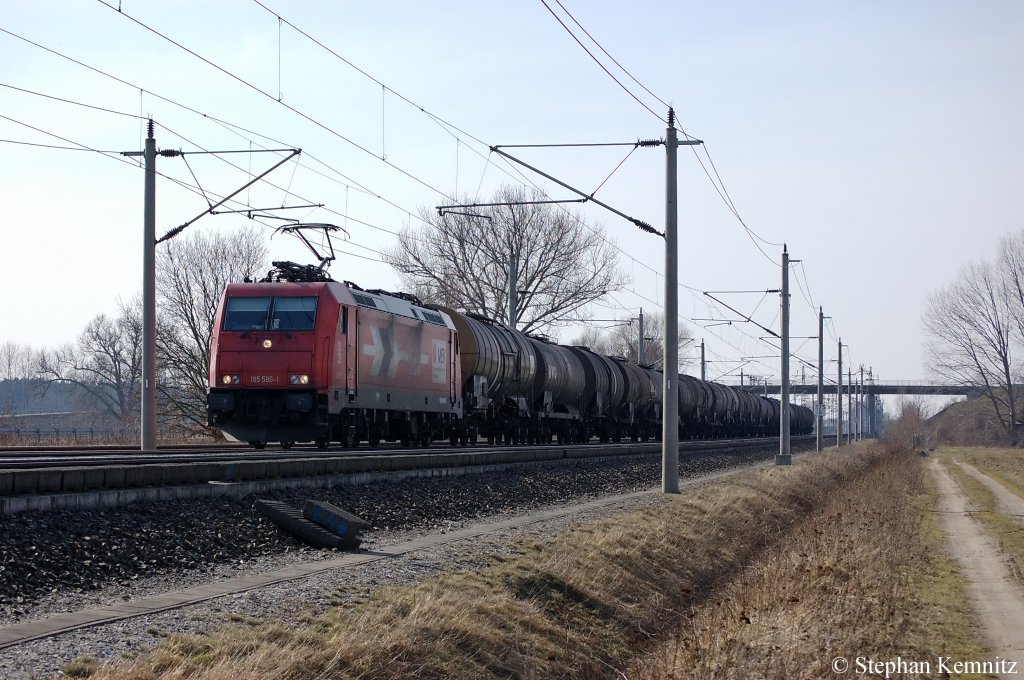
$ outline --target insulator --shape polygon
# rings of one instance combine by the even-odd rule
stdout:
[[[652,147],[664,145],[664,141],[659,139],[650,139],[648,140],[638,140],[637,145],[639,147]]]
[[[649,224],[641,220],[633,219],[632,222],[641,229],[649,233],[655,234],[660,236],[664,236],[664,234],[655,229]]]

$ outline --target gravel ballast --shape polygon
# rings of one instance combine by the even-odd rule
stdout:
[[[255,496],[238,500],[216,499],[167,503],[143,503],[119,508],[53,512],[4,518],[0,524],[0,626],[54,614],[79,610],[332,557],[335,552],[307,548],[259,516],[252,508]],[[480,541],[461,541],[420,551],[410,555],[276,585],[175,610],[89,628],[0,650],[0,677],[25,678],[57,671],[77,656],[89,654],[102,662],[135,654],[169,633],[205,631],[225,623],[273,619],[297,624],[326,609],[364,597],[381,585],[410,583],[439,571],[480,568],[494,554],[512,552],[510,545],[527,536],[542,539],[592,517],[583,512],[526,529],[500,532]],[[541,509],[575,504],[598,497],[651,489],[660,481],[660,460],[647,457],[572,461],[559,465],[528,465],[500,474],[418,479],[331,488],[289,490],[261,495],[298,506],[308,499],[329,501],[369,521],[374,528],[366,535],[362,548],[371,550],[424,534],[439,533],[483,521],[525,514]],[[769,460],[772,454],[762,452],[684,458],[680,465],[681,477],[696,477],[724,468]],[[632,502],[632,506],[658,501],[653,496]]]

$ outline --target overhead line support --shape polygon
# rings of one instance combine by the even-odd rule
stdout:
[[[678,381],[678,221],[677,194],[677,146],[702,144],[700,140],[677,140],[674,109],[668,110],[668,125],[666,131],[666,198],[665,251],[665,323],[663,379],[664,383],[662,417],[663,426],[662,477],[662,489],[664,493],[679,493],[678,468],[679,464]]]
[[[215,214],[215,209],[257,182],[270,173],[297,155],[301,154],[301,149],[292,149],[290,154],[286,157],[230,194],[200,213],[190,220],[175,228],[170,230],[161,237],[156,240],[156,245],[172,238],[202,217],[208,214]],[[179,151],[171,155],[178,155]],[[162,151],[160,155],[166,155]]]
[[[782,258],[781,318],[780,322],[781,336],[781,372],[782,376],[780,400],[780,449],[775,461],[776,465],[792,465],[790,434],[790,410],[789,395],[790,397],[789,354],[790,341],[789,334],[790,311],[789,298],[789,256],[788,249],[784,243]]]
[[[495,153],[534,172],[568,190],[598,205],[632,223],[644,231],[665,237],[664,233],[658,231],[648,223],[625,214],[588,194],[575,188],[568,184],[518,159],[503,151],[497,146],[493,146],[489,149]]]

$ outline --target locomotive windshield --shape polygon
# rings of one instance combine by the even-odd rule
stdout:
[[[312,331],[314,328],[317,304],[317,297],[228,297],[224,322],[224,331]]]

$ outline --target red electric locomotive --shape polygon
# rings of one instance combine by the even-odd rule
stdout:
[[[461,376],[455,327],[447,313],[422,307],[414,297],[363,290],[353,284],[322,280],[304,280],[320,270],[276,261],[277,270],[262,282],[229,284],[217,312],[210,359],[208,413],[209,424],[260,449],[269,441],[279,441],[285,449],[297,441],[314,441],[320,448],[335,440],[349,447],[362,440],[373,446],[382,440],[395,440],[407,444],[424,444],[434,439],[455,438],[462,415]]]

